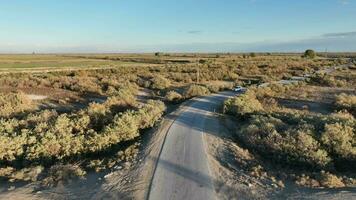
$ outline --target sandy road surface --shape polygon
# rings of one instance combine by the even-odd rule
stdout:
[[[149,194],[149,199],[155,200],[164,199],[202,199],[207,200],[212,199],[216,199],[213,183],[214,177],[211,176],[206,150],[204,137],[206,124],[207,120],[223,101],[235,93],[230,92],[225,92],[209,96],[195,99],[191,104],[188,104],[176,119],[168,131],[166,139],[159,157],[157,167],[154,174]]]

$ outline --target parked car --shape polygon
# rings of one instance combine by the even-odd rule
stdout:
[[[232,91],[237,92],[242,92],[246,91],[246,88],[245,88],[241,86],[238,86],[232,89],[234,90]]]

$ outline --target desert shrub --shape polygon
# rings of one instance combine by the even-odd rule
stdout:
[[[109,169],[121,162],[129,162],[134,160],[137,156],[139,151],[138,146],[140,145],[137,143],[135,143],[131,145],[122,150],[117,151],[119,152],[114,153],[110,153],[110,155],[100,158],[87,161],[85,166],[89,169],[93,169],[97,172],[101,171],[105,169]]]
[[[210,92],[216,93],[220,91],[228,89],[232,89],[234,86],[232,82],[224,82],[220,83],[221,82],[217,83],[210,83],[205,86],[209,89]]]
[[[21,93],[11,93],[3,94],[5,93],[0,93],[0,117],[9,117],[13,115],[22,113],[28,110],[32,110],[36,108],[35,106],[29,98],[24,94],[20,92]]]
[[[342,109],[346,109],[355,115],[356,115],[356,96],[354,95],[348,95],[343,93],[337,96],[336,97],[335,103],[337,107]]]
[[[26,133],[21,134],[16,136],[16,132],[11,133],[1,132],[0,139],[0,160],[6,160],[10,161],[14,160],[19,156],[21,156],[24,152],[24,145],[26,145],[28,141],[28,137],[27,137]]]
[[[137,111],[137,117],[140,130],[141,129],[149,128],[153,126],[162,116],[166,108],[164,103],[160,101],[149,100],[146,105]]]
[[[316,166],[322,168],[326,167],[331,161],[331,159],[326,150],[322,149],[320,144],[313,136],[312,130],[303,128],[305,129],[300,129],[296,131],[292,131],[292,134],[288,134],[292,137],[286,137],[282,148],[288,153],[289,158],[288,162],[292,164],[294,160],[302,163],[304,162],[309,164],[312,166]],[[286,133],[281,133],[284,134]]]
[[[325,74],[317,74],[310,77],[309,83],[321,86],[338,87],[343,87],[347,85],[347,81],[345,80],[340,80],[331,75]]]
[[[131,97],[137,94],[138,92],[138,87],[135,83],[131,83],[127,81],[123,82],[119,82],[119,81],[114,82],[111,80],[110,80],[106,82],[103,87],[107,89],[105,91],[104,93],[109,96],[120,96],[121,98],[130,97]]]
[[[232,98],[229,99],[224,102],[224,108],[223,108],[225,113],[229,113],[240,117],[251,114],[257,112],[263,111],[263,109],[262,104],[258,101],[254,92],[253,91],[249,91],[244,94],[240,96]]]
[[[282,120],[271,116],[261,116],[257,115],[252,117],[249,124],[241,129],[242,138],[247,144],[256,149],[264,155],[271,157],[276,160],[292,165],[297,165],[301,166],[306,165],[314,167],[321,168],[328,166],[331,160],[329,157],[327,152],[321,148],[320,143],[314,139],[313,128],[306,126],[288,127],[289,125]]]
[[[7,179],[16,169],[12,167],[1,167],[0,170],[0,181],[1,179],[2,178],[3,178]]]
[[[155,75],[151,80],[152,84],[149,86],[153,89],[155,89],[162,90],[168,88],[171,84],[169,80],[164,77],[159,75]]]
[[[302,176],[297,176],[295,182],[298,185],[306,187],[313,187],[315,188],[320,187],[320,182],[317,180],[316,179],[304,174],[300,175]]]
[[[340,123],[337,123],[333,124],[326,124],[325,126],[325,130],[322,135],[321,137],[321,141],[330,149],[329,151],[339,156],[339,157],[354,160],[356,160],[356,131],[353,126],[352,126],[345,124]]]
[[[308,166],[309,170],[322,169],[337,169],[341,167],[355,164],[356,152],[355,146],[356,142],[356,134],[355,130],[356,122],[353,116],[345,112],[341,112],[328,115],[314,115],[283,112],[255,112],[238,130],[240,139],[250,147],[256,150],[265,156],[286,164],[292,167],[304,167]],[[231,108],[231,102],[226,102],[225,109]],[[234,107],[235,115],[240,116],[238,111]]]
[[[43,180],[42,181],[42,185],[47,187],[51,187],[55,186],[59,183],[66,183],[70,181],[78,178],[82,178],[86,173],[79,165],[75,164],[68,164],[64,165],[62,164],[58,164],[60,165],[55,165],[51,167],[48,171],[48,176]]]
[[[336,188],[345,187],[345,185],[342,180],[342,179],[328,172],[322,171],[318,177],[317,179],[319,180],[321,186],[329,188]]]
[[[208,88],[210,92],[215,93],[219,92],[220,91],[220,87],[218,85],[210,84],[211,85],[207,85],[207,89]]]
[[[190,98],[198,96],[202,96],[206,95],[210,93],[208,89],[208,88],[205,87],[200,85],[193,84],[189,86],[185,89],[184,93],[184,97],[186,98]]]
[[[109,109],[113,105],[123,103],[117,99],[113,100],[108,99],[105,103],[92,106],[77,113],[56,115],[57,113],[45,112],[29,115],[30,120],[4,119],[0,119],[0,163],[10,161],[21,166],[31,164],[33,161],[46,163],[67,158],[68,157],[87,153],[100,151],[120,142],[131,140],[139,135],[139,130],[151,127],[162,117],[165,107],[163,103],[158,101],[149,101],[139,109],[116,113]],[[24,158],[27,162],[21,162]],[[48,118],[50,121],[43,121]],[[98,127],[98,120],[101,124]],[[18,160],[20,162],[13,162]]]
[[[165,95],[165,99],[170,102],[177,102],[181,100],[182,100],[183,96],[179,93],[175,91],[170,91]]]
[[[21,169],[17,171],[15,171],[9,175],[8,176],[7,178],[12,182],[15,181],[37,181],[39,177],[39,175],[43,172],[44,168],[43,166],[37,166],[33,167],[30,167]]]
[[[297,177],[296,182],[298,185],[312,187],[317,188],[321,187],[332,188],[339,188],[344,187],[346,186],[342,179],[335,175],[329,172],[325,172],[323,169],[321,172],[316,173],[312,173],[310,176],[303,174],[302,175]]]

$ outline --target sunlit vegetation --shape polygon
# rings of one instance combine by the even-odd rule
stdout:
[[[199,96],[203,96],[209,94],[210,92],[208,88],[204,86],[200,85],[193,84],[191,85],[190,85],[185,89],[184,94],[185,98],[189,98]]]
[[[337,96],[336,95],[336,100],[335,102],[336,106],[340,109],[345,109],[352,113],[353,113],[354,116],[356,116],[356,95],[348,95],[343,93]]]
[[[258,101],[254,92],[252,91],[248,91],[248,92],[238,97],[232,98],[225,101],[224,106],[224,112],[232,114],[237,116],[244,117],[245,117],[254,113],[263,111],[263,109],[262,104]]]
[[[175,91],[171,91],[167,92],[167,93],[165,97],[167,101],[172,102],[177,102],[181,100],[182,100],[183,96],[179,93]]]
[[[138,155],[137,139],[147,130],[157,124],[164,114],[166,107],[194,97],[202,96],[232,88],[236,85],[243,85],[247,86],[313,72],[327,67],[346,63],[346,59],[303,59],[299,53],[290,55],[257,53],[245,54],[173,54],[158,53],[141,55],[134,54],[78,55],[31,55],[0,56],[0,93],[0,178],[12,181],[35,181],[41,179],[45,186],[53,186],[57,182],[85,175],[88,170],[101,171],[114,166],[123,161],[130,161]],[[345,114],[339,119],[310,118],[309,116],[280,114],[270,114],[271,107],[266,108],[265,96],[274,97],[291,90],[274,85],[275,88],[263,92],[258,90],[228,101],[225,105],[225,110],[251,123],[242,130],[251,131],[251,142],[257,150],[262,146],[273,152],[271,156],[287,163],[293,162],[306,163],[316,168],[327,169],[342,161],[348,162],[354,158],[353,146],[354,142],[354,119]],[[311,81],[316,85],[335,85],[349,86],[353,78],[353,74],[347,77],[335,75],[333,79],[312,77]],[[337,110],[347,110],[354,113],[354,105],[349,96],[345,97],[339,96],[335,102]],[[27,98],[33,90],[50,98],[40,102]],[[270,146],[269,139],[259,136],[271,133],[267,131],[272,131],[279,147]],[[345,127],[349,131],[334,135],[333,131],[340,127]],[[316,125],[310,126],[304,125],[311,120],[322,120]],[[143,98],[137,98],[144,89],[151,94]],[[305,146],[292,147],[301,140],[306,141]],[[263,133],[255,130],[262,127],[268,128]],[[37,73],[27,73],[29,68]],[[66,106],[69,109],[59,109]],[[43,73],[44,68],[49,71]],[[60,92],[54,96],[55,91]]]
[[[5,118],[12,116],[12,115],[24,113],[26,111],[30,110],[34,110],[36,107],[32,102],[25,94],[21,93],[10,93],[4,94],[6,93],[0,93],[0,117]]]
[[[300,185],[315,187],[342,187],[355,184],[346,177],[339,178],[344,172],[355,173],[353,166],[356,162],[356,121],[354,117],[351,113],[355,112],[354,94],[347,95],[343,94],[336,95],[335,102],[326,101],[328,108],[332,107],[333,113],[323,114],[308,111],[308,104],[317,105],[321,102],[310,102],[315,100],[314,96],[311,100],[309,95],[305,95],[302,90],[308,91],[309,87],[315,87],[302,83],[282,86],[284,85],[273,84],[268,87],[256,88],[251,88],[247,93],[225,101],[224,106],[224,111],[237,117],[238,123],[237,135],[238,140],[245,144],[251,150],[257,152],[269,161],[280,165],[301,174],[296,176],[296,183]],[[287,99],[290,101],[295,101],[295,108],[285,107],[280,99]],[[303,102],[307,103],[300,109],[296,109],[298,104],[303,104]],[[323,93],[319,93],[319,95],[328,95]],[[329,87],[327,91],[331,92]],[[319,104],[319,109],[322,109]]]

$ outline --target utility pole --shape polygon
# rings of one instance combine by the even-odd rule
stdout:
[[[199,83],[199,75],[200,77],[199,70],[199,63],[197,66],[197,83]]]

